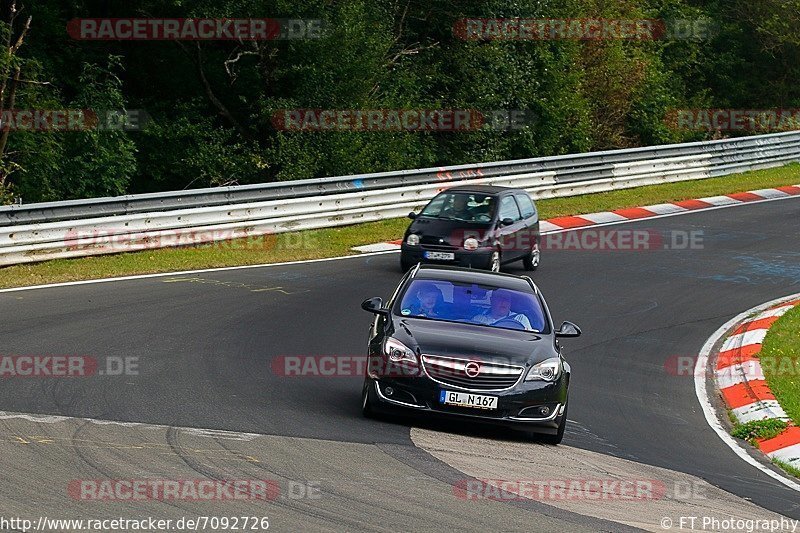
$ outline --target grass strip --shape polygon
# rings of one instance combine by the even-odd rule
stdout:
[[[756,445],[756,439],[770,439],[778,436],[786,429],[787,425],[786,421],[775,419],[767,419],[763,420],[758,420],[745,423],[736,423],[731,433],[734,437],[748,441],[751,445]]]
[[[352,247],[401,238],[409,223],[408,219],[393,219],[356,225],[267,236],[202,246],[148,250],[138,252],[41,262],[0,268],[0,288],[5,288],[132,275],[325,258],[350,255]],[[719,195],[780,186],[800,184],[800,163],[787,166],[715,178],[641,187],[610,192],[544,200],[537,202],[542,220],[555,217],[590,213]]]

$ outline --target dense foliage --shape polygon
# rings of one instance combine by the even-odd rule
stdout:
[[[9,131],[0,140],[0,203],[18,195],[28,202],[327,176],[515,158],[700,139],[710,134],[670,129],[663,119],[671,108],[800,108],[800,0],[160,0],[16,0],[0,0],[4,19],[0,68],[5,79],[0,97],[3,109],[144,109],[151,120],[142,131]],[[76,17],[258,17],[321,19],[325,24],[321,39],[249,42],[83,41],[70,38],[66,22]],[[512,131],[436,132],[297,132],[277,130],[271,120],[276,110],[297,109],[527,109],[535,119],[527,127]],[[718,30],[709,38],[645,41],[607,40],[466,40],[454,37],[454,23],[462,17],[709,19]]]

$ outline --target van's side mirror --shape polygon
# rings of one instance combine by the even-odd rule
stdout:
[[[565,321],[555,333],[556,338],[562,338],[579,337],[582,333],[578,326],[571,322]]]
[[[501,220],[501,225],[504,226],[509,226],[514,224],[514,223],[513,219],[509,218],[505,218]]]
[[[407,215],[409,219],[413,219],[412,220],[416,219],[418,215],[414,212],[412,211]]]
[[[380,297],[375,297],[364,300],[360,306],[366,311],[373,313],[373,314],[388,315],[389,310],[384,308],[382,300]]]

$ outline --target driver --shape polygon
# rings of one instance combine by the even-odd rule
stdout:
[[[504,320],[513,320],[521,324],[527,330],[532,331],[533,329],[528,318],[523,314],[515,313],[511,311],[511,298],[507,291],[495,290],[492,294],[490,300],[491,304],[490,308],[480,314],[473,317],[473,321],[485,325],[493,325]]]
[[[469,201],[469,197],[464,194],[454,194],[452,205],[446,209],[446,214],[452,217],[467,220],[472,219],[473,215],[468,205]]]

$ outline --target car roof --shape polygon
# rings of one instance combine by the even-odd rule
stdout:
[[[512,188],[499,186],[485,185],[462,185],[449,188],[443,192],[474,192],[491,195],[498,195],[505,192],[522,193],[526,192],[522,189]]]
[[[533,290],[538,293],[538,289],[530,278],[502,273],[497,273],[467,268],[424,264],[420,264],[417,271],[413,276],[413,279],[436,280],[490,285],[498,287],[527,292]]]

